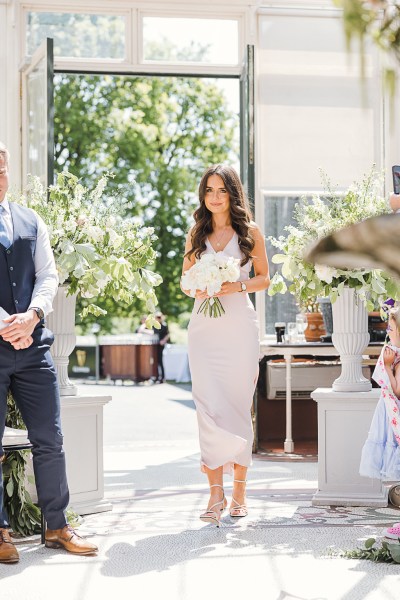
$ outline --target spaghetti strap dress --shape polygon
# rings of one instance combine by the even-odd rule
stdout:
[[[384,394],[389,383],[389,379],[384,366],[383,359],[384,349],[382,351],[372,376],[381,388],[381,392],[379,400],[374,413],[367,439],[362,449],[362,451],[359,471],[361,476],[379,479],[386,481],[400,481],[400,446],[390,422],[391,418],[387,411]],[[400,348],[390,346],[396,353],[396,357],[393,364],[393,368],[400,363]],[[400,401],[396,399],[396,404],[395,411],[400,415]]]
[[[214,318],[197,312],[202,300],[195,300],[188,328],[188,349],[189,361],[192,378],[192,392],[197,414],[201,455],[201,468],[215,469],[222,466],[224,473],[232,474],[234,463],[247,467],[251,465],[253,434],[251,411],[253,397],[258,375],[259,351],[259,326],[255,310],[247,292],[238,292],[220,298],[225,311],[220,317]],[[228,256],[243,259],[236,231],[222,252]],[[251,263],[249,262],[240,269],[240,281],[249,279]],[[216,253],[207,238],[205,253]]]

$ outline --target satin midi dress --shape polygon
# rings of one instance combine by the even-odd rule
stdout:
[[[238,292],[219,298],[226,312],[219,317],[213,318],[197,312],[202,300],[195,300],[188,328],[188,351],[192,382],[192,392],[197,414],[201,455],[201,468],[215,469],[222,466],[224,473],[232,474],[234,463],[247,467],[251,465],[253,434],[251,411],[254,392],[258,376],[259,348],[259,326],[256,313],[247,293]],[[243,258],[238,242],[236,231],[222,252],[226,255],[241,259]],[[240,281],[249,279],[251,261],[241,268]],[[216,253],[208,239],[205,253]]]

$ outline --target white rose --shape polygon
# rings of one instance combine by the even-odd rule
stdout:
[[[234,282],[238,280],[240,273],[240,269],[238,265],[232,264],[228,264],[225,270],[225,271],[227,279],[229,282]]]
[[[108,231],[110,239],[110,244],[115,248],[119,248],[122,244],[124,240],[124,238],[118,234],[112,229],[109,229]]]
[[[98,242],[102,241],[104,234],[102,230],[99,226],[87,225],[85,228],[88,237],[97,242]]]
[[[315,271],[317,276],[320,280],[325,282],[329,284],[332,283],[333,278],[337,276],[337,272],[334,268],[324,265],[315,264]]]

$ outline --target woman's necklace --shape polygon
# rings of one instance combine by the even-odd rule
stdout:
[[[218,249],[221,245],[221,242],[226,232],[226,225],[223,229],[222,233],[219,238],[214,230],[214,234],[216,239],[216,245]]]

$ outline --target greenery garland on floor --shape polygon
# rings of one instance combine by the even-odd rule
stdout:
[[[381,540],[381,546],[376,546],[377,540],[374,538],[370,538],[365,541],[363,548],[357,548],[352,550],[338,551],[332,550],[328,553],[332,556],[334,556],[351,559],[362,559],[371,560],[377,562],[396,563],[400,563],[400,544],[390,543],[385,540]]]
[[[41,513],[39,508],[33,503],[29,493],[26,488],[26,478],[25,471],[27,459],[29,451],[18,451],[7,454],[6,460],[3,465],[4,504],[8,515],[10,526],[15,533],[25,536],[34,534],[40,532]],[[10,393],[7,399],[7,414],[6,425],[15,429],[26,429],[21,415]],[[28,480],[33,482],[33,478],[28,477]]]

